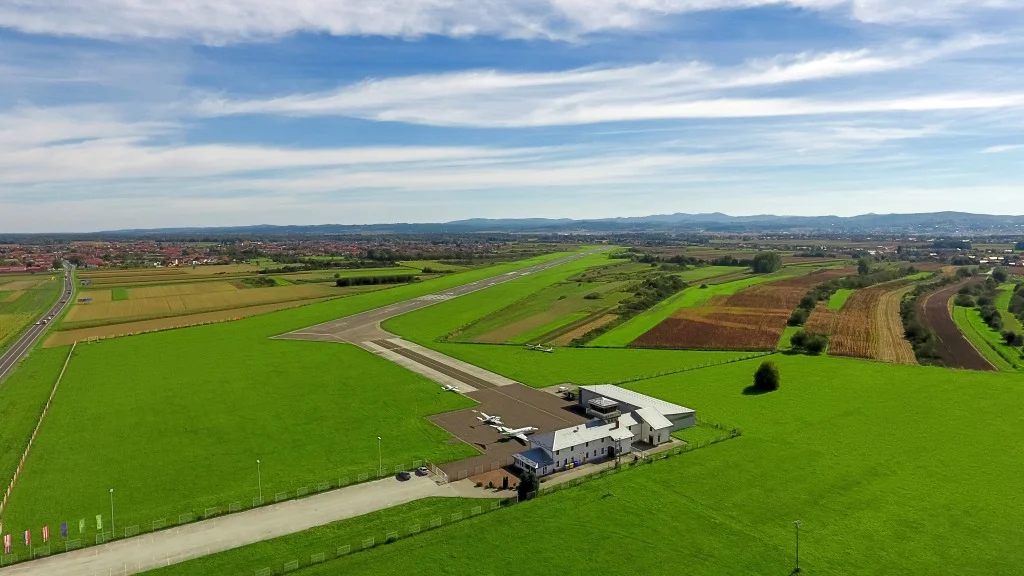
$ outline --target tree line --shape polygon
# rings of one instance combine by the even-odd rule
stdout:
[[[411,274],[407,275],[364,276],[356,277],[344,277],[336,279],[336,286],[343,287],[370,285],[399,284],[414,282],[418,278],[414,275]]]

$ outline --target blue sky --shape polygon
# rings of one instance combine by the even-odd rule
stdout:
[[[679,212],[838,214],[959,210],[989,213],[1024,213],[1024,5],[1021,0],[706,0],[290,0],[90,0],[21,0],[0,5],[0,232],[81,231],[140,227],[443,221],[471,217],[607,217]]]

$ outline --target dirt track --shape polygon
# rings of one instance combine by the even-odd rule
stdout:
[[[996,370],[973,346],[962,334],[952,318],[949,309],[949,302],[967,282],[962,282],[939,290],[924,297],[919,304],[921,316],[926,323],[932,328],[938,339],[938,348],[943,366],[951,368],[959,368],[986,371],[992,371]]]

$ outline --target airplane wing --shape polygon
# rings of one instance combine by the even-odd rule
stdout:
[[[525,434],[517,434],[513,436],[513,437],[520,442],[525,445],[526,445],[530,442]]]

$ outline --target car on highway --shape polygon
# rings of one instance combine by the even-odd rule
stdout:
[[[411,474],[407,471],[401,471],[396,474],[396,478],[400,481],[406,481],[410,479],[411,478]]]

